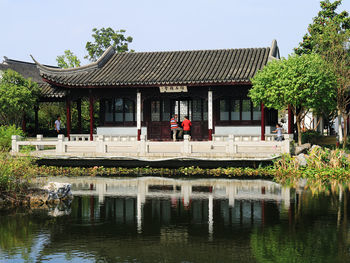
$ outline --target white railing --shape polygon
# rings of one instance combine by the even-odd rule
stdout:
[[[245,141],[254,142],[252,141],[258,142],[261,140],[261,136],[259,135],[236,135],[235,133],[234,137],[234,141],[241,142],[241,141]],[[228,134],[222,135],[215,135],[214,133],[213,137],[213,141],[227,141],[229,140],[229,136]],[[276,137],[276,134],[266,134],[265,137],[265,141],[274,141]],[[293,139],[293,135],[291,134],[283,134],[285,140],[289,140]]]
[[[104,140],[107,141],[137,141],[137,136],[131,135],[104,135]],[[70,141],[90,141],[90,135],[88,134],[70,134]],[[94,134],[93,137],[93,141],[96,141],[99,135]],[[67,142],[68,139],[69,138],[65,138]]]
[[[77,139],[69,141],[65,139],[64,135],[59,135],[57,140],[43,140],[42,134],[37,136],[37,140],[29,141],[24,141],[18,136],[14,135],[12,138],[12,153],[18,153],[22,145],[34,145],[37,151],[45,150],[44,146],[54,146],[50,153],[54,150],[57,155],[68,154],[82,154],[85,156],[108,156],[163,157],[204,157],[209,158],[242,157],[248,157],[252,158],[266,156],[277,155],[290,152],[290,138],[280,142],[273,141],[237,140],[235,135],[228,135],[227,140],[217,141],[219,140],[207,141],[191,141],[189,135],[185,135],[183,141],[173,142],[162,142],[146,141],[145,135],[141,135],[141,140],[137,142],[136,136],[124,137],[115,137],[100,135],[95,135],[95,140],[91,141]]]

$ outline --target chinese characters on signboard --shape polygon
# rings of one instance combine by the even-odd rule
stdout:
[[[173,93],[178,92],[188,92],[187,86],[160,86],[159,89],[160,89],[160,93],[170,93],[175,92]]]

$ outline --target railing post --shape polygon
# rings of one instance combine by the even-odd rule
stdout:
[[[104,142],[104,135],[98,135],[97,139],[96,148],[97,148],[96,151],[98,153],[106,153],[106,148]]]
[[[281,150],[282,153],[288,153],[286,154],[290,153],[290,145],[291,141],[289,139],[285,139],[287,140],[282,141]]]
[[[64,141],[64,136],[63,134],[59,134],[58,137],[58,139],[56,147],[56,153],[60,154],[65,152]]]
[[[17,135],[13,135],[11,136],[12,142],[12,152],[14,152],[18,153],[19,151],[19,144],[18,146],[17,141],[19,141],[21,137]]]
[[[37,140],[37,142],[39,142],[43,141],[43,135],[39,134],[38,134],[36,138]],[[44,148],[44,146],[42,145],[36,145],[36,149],[37,151],[45,149]]]
[[[148,152],[147,151],[146,136],[141,134],[140,136],[140,140],[139,145],[140,145],[139,149],[139,153],[140,155],[144,155]]]
[[[190,139],[190,135],[184,135],[183,151],[184,154],[188,154],[191,153],[191,147],[189,139]]]
[[[236,151],[234,143],[234,136],[233,134],[229,134],[228,142],[226,151],[228,154],[232,154],[236,153]]]

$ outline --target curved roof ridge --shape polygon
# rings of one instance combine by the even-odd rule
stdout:
[[[32,59],[37,66],[40,71],[40,73],[46,73],[50,74],[51,73],[58,74],[62,74],[66,75],[71,73],[72,74],[89,71],[95,69],[103,67],[103,65],[115,54],[115,50],[111,45],[102,55],[97,61],[86,65],[75,68],[65,68],[67,69],[59,68],[53,68],[40,64],[37,60],[36,61],[32,55],[30,55]]]
[[[149,51],[131,52],[135,54],[154,53],[170,53],[187,52],[192,52],[215,51],[230,51],[237,50],[256,49],[267,49],[271,47],[259,47],[253,48],[255,47],[251,47],[249,48],[230,48],[212,49],[197,49],[179,50],[173,50],[155,51]],[[118,53],[119,55],[122,54],[128,54],[126,53]]]

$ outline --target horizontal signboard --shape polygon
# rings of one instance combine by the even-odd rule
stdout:
[[[159,88],[161,93],[183,92],[188,92],[187,86],[160,86]]]

